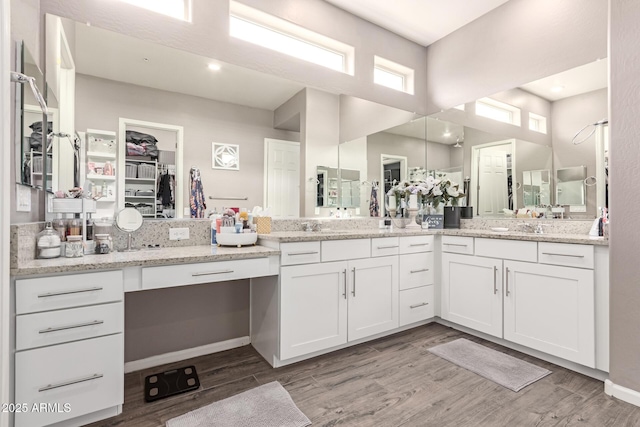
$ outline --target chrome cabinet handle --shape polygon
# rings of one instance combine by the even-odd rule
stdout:
[[[354,298],[356,295],[356,269],[355,266],[352,270],[353,274],[353,287],[352,294]]]
[[[509,269],[507,266],[506,271],[506,296],[508,296],[510,295],[509,286]]]
[[[38,298],[43,298],[57,296],[74,294],[79,293],[91,292],[95,291],[99,291],[103,290],[103,287],[92,287],[94,288],[90,288],[70,291],[52,292],[50,293],[40,294],[39,293]]]
[[[417,270],[411,270],[410,273],[412,273],[426,272],[430,270],[427,268],[423,269]]]
[[[93,326],[97,325],[104,324],[104,321],[100,320],[95,320],[95,321],[79,324],[67,326],[59,327],[50,327],[39,331],[40,334],[48,333],[66,330],[85,327]]]
[[[542,253],[542,255],[555,256],[561,256],[579,258],[583,258],[586,256],[582,255],[567,254],[549,253]]]
[[[412,244],[408,245],[411,247],[426,246],[430,245],[428,244],[430,243],[421,243],[419,244]]]
[[[498,270],[497,266],[494,266],[494,295],[498,293],[497,282],[497,270]]]
[[[317,251],[309,251],[305,252],[292,252],[285,255],[291,256],[308,255],[312,255],[320,253]]]
[[[343,270],[344,278],[344,291],[343,295],[344,299],[347,299],[347,269],[345,269]]]
[[[206,272],[196,273],[192,273],[192,277],[204,276],[209,275],[224,274],[228,273],[232,273],[235,271],[233,270],[219,270],[221,271]]]
[[[454,246],[465,247],[469,246],[466,244],[461,244],[447,243],[443,243],[443,245]]]
[[[414,309],[419,307],[428,305],[430,303],[426,302],[424,302],[419,304],[413,305],[412,306],[411,304],[410,309]]]
[[[398,245],[389,245],[387,246],[378,246],[377,249],[388,249],[397,248],[400,246]]]
[[[50,384],[46,386],[39,389],[38,392],[42,392],[54,389],[68,386],[88,381],[97,380],[95,379],[103,378],[104,374],[95,374],[89,377],[88,377],[56,384]]]

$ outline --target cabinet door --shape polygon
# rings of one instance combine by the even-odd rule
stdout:
[[[505,261],[504,332],[505,339],[572,361],[591,367],[595,367],[595,329],[594,284],[593,270],[517,262]]]
[[[502,260],[455,254],[442,253],[442,277],[441,302],[442,318],[461,325],[498,337],[502,337]]]
[[[399,324],[398,309],[399,278],[398,273],[398,256],[393,256],[352,261],[349,262],[348,281],[349,297],[348,301],[349,325],[348,339],[351,341],[397,328]]]
[[[347,262],[342,262],[327,263],[285,267],[281,268],[281,282],[280,359],[284,360],[339,345],[347,342],[347,292],[345,277],[347,272]]]

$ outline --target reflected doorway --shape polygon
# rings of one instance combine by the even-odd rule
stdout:
[[[513,155],[513,141],[509,140],[480,145],[473,147],[472,162],[473,167],[471,188],[475,188],[476,213],[480,216],[489,216],[504,215],[504,209],[512,209],[516,206],[513,180],[514,174]]]

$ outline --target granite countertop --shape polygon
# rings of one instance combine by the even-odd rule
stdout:
[[[291,242],[317,241],[353,239],[402,236],[431,235],[443,235],[476,237],[500,239],[578,244],[600,245],[607,246],[608,240],[601,237],[596,238],[581,234],[540,234],[520,232],[494,232],[490,230],[468,229],[457,229],[423,230],[418,228],[412,229],[396,229],[392,231],[379,229],[361,230],[328,230],[317,232],[274,232],[270,234],[260,234],[258,239],[266,241]]]
[[[86,255],[80,258],[69,258],[63,257],[51,259],[38,259],[26,261],[19,263],[17,268],[11,269],[11,276],[17,276],[36,275],[112,269],[135,266],[158,266],[176,264],[247,259],[281,255],[280,251],[260,246],[252,246],[239,248],[235,247],[219,247],[208,245],[179,247],[168,247],[157,249],[148,249],[132,252],[113,252],[109,254],[97,255]]]

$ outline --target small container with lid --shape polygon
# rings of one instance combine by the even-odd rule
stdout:
[[[43,231],[38,234],[36,238],[37,258],[46,259],[61,257],[61,240],[59,235],[53,228],[51,222],[47,222]]]
[[[82,257],[84,252],[84,246],[82,240],[82,236],[78,236],[72,235],[74,236],[68,236],[67,239],[65,251],[65,257],[69,258]]]
[[[96,234],[94,239],[95,243],[95,254],[107,254],[111,252],[113,244],[111,236],[108,234]]]

